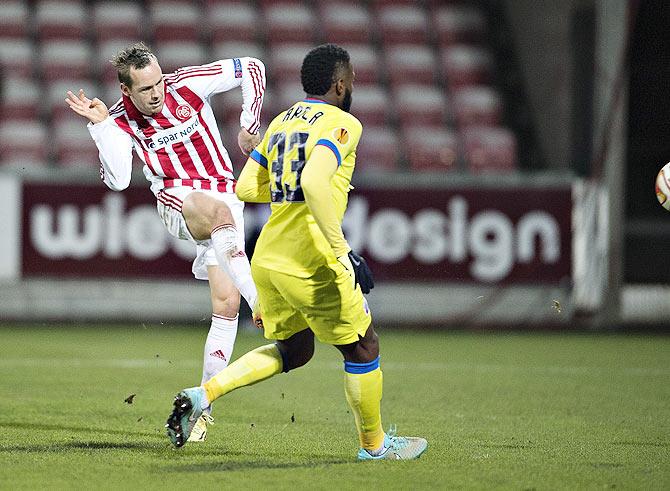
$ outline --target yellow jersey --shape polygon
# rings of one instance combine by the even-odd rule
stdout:
[[[271,122],[261,142],[249,156],[267,170],[270,188],[271,214],[257,241],[252,261],[267,269],[278,271],[298,277],[309,277],[321,266],[336,261],[335,254],[316,222],[307,205],[300,185],[301,173],[314,148],[319,145],[329,148],[337,159],[338,167],[330,182],[332,195],[340,225],[347,206],[350,183],[355,165],[356,149],[362,133],[362,125],[354,116],[329,103],[317,99],[307,98],[281,113]]]

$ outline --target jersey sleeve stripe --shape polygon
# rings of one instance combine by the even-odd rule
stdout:
[[[260,98],[260,91],[258,78],[256,72],[250,65],[248,69],[250,74],[253,85],[255,97],[253,102],[251,106],[251,111],[255,119],[248,129],[249,133],[254,133],[257,124],[259,119],[256,111]]]
[[[260,127],[260,120],[262,104],[262,100],[264,91],[264,86],[262,74],[260,69],[256,63],[250,61],[248,69],[252,79],[256,96],[251,107],[252,112],[255,117],[255,121],[249,129],[249,133],[255,133]]]
[[[172,84],[180,82],[183,80],[194,77],[207,76],[212,76],[222,74],[223,72],[222,68],[218,68],[210,69],[199,71],[190,72],[167,76],[165,77],[165,81]]]
[[[315,146],[320,145],[322,145],[328,148],[334,152],[339,167],[341,164],[341,155],[338,148],[337,147],[334,143],[329,140],[325,139],[321,139],[317,141]]]
[[[259,152],[255,149],[250,153],[250,158],[251,158],[257,162],[262,166],[267,169],[268,165],[268,163],[267,158],[266,158]]]
[[[187,67],[183,67],[176,70],[176,71],[166,75],[166,77],[174,78],[191,73],[211,71],[221,71],[223,67],[219,64],[209,64],[211,65],[206,65]]]

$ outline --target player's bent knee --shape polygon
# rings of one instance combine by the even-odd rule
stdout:
[[[369,329],[364,337],[359,340],[359,345],[368,355],[369,360],[364,361],[371,361],[379,356],[379,338],[374,330],[371,325]]]
[[[311,348],[306,346],[304,350],[298,351],[293,350],[283,351],[281,347],[278,348],[282,356],[283,366],[282,371],[286,373],[290,371],[301,367],[307,364],[313,356],[314,350],[313,344]]]
[[[353,343],[346,345],[337,345],[336,347],[342,354],[345,360],[346,361],[356,363],[368,363],[374,361],[379,355],[379,339],[371,324],[363,337],[359,336],[359,340]]]
[[[303,366],[309,362],[313,356],[314,352],[314,341],[313,332],[306,330],[292,336],[291,338],[276,343],[282,357],[283,367],[282,371],[286,372]]]
[[[291,353],[288,359],[286,360],[287,364],[283,367],[283,371],[286,372],[299,368],[305,365],[310,361],[313,356],[313,348],[310,352]]]
[[[224,294],[212,295],[212,310],[214,314],[220,315],[226,317],[235,317],[239,311],[240,305],[240,297],[239,292],[235,288],[226,295]]]
[[[225,224],[234,224],[234,218],[230,209],[227,204],[201,192],[192,192],[184,200],[182,208],[182,213],[192,233],[196,239],[202,240],[209,237],[209,234],[214,227]]]
[[[214,211],[213,222],[213,227],[224,224],[235,224],[233,215],[229,207],[224,203],[220,201],[216,201],[216,207]]]

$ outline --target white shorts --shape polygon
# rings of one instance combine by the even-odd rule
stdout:
[[[244,220],[243,215],[244,203],[240,201],[234,193],[223,193],[213,190],[204,190],[187,187],[175,187],[160,190],[157,196],[157,209],[160,217],[170,234],[174,237],[196,243],[196,257],[192,266],[192,271],[196,279],[208,280],[207,266],[218,266],[211,239],[203,240],[195,240],[189,231],[182,213],[182,205],[185,198],[194,191],[204,193],[226,203],[230,209],[238,232],[238,249],[244,251],[245,246],[244,237]]]

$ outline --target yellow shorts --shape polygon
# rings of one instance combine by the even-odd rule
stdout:
[[[294,334],[310,327],[319,341],[334,345],[344,345],[358,341],[365,333],[371,323],[371,316],[369,308],[359,286],[354,289],[349,274],[341,264],[337,263],[321,267],[310,278],[300,278],[255,265],[252,258],[252,274],[257,287],[259,301],[264,328],[264,334],[267,339],[285,340]]]

